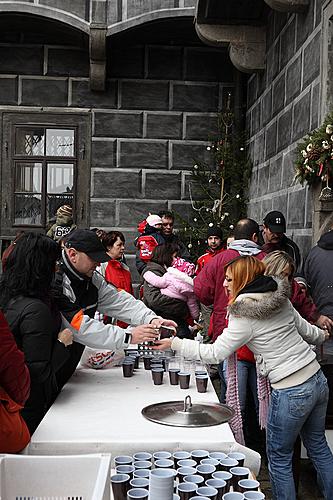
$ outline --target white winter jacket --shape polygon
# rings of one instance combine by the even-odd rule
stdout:
[[[228,326],[213,344],[201,344],[193,340],[175,338],[172,342],[172,350],[180,351],[183,356],[190,358],[199,359],[205,362],[214,364],[219,363],[240,347],[246,344],[254,354],[259,373],[268,377],[273,384],[282,380],[313,362],[316,356],[309,344],[321,344],[325,339],[325,333],[320,329],[304,320],[294,308],[288,298],[288,286],[282,281],[278,281],[278,290],[262,293],[246,293],[239,295],[234,303],[229,306],[229,322]]]

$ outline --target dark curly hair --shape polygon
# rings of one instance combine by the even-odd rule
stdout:
[[[35,297],[47,302],[50,297],[51,284],[54,277],[57,260],[61,257],[61,251],[60,246],[52,239],[42,234],[30,232],[25,232],[17,241],[15,247],[9,256],[6,262],[6,267],[0,279],[0,307],[5,309],[10,299],[20,296]]]

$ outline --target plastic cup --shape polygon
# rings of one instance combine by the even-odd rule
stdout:
[[[191,451],[191,455],[192,459],[196,461],[199,465],[200,461],[204,458],[208,458],[209,457],[209,453],[207,450],[197,449]]]
[[[177,469],[177,475],[181,481],[182,481],[184,477],[191,475],[196,475],[196,469],[192,467],[181,467]]]
[[[133,360],[129,361],[125,361],[125,359],[122,365],[123,371],[123,376],[127,378],[132,377],[134,372],[134,364]]]
[[[212,478],[212,475],[215,471],[216,473],[216,467],[210,464],[201,464],[196,467],[196,469],[198,474],[204,477],[205,481]]]
[[[215,488],[208,486],[202,486],[197,489],[197,494],[208,498],[209,499],[216,500],[218,494],[218,490]]]
[[[134,488],[127,491],[127,500],[139,499],[142,500],[148,500],[148,497],[149,493],[147,489],[139,488]]]
[[[120,474],[116,474],[111,476],[111,483],[113,494],[114,500],[124,500],[126,497],[130,482],[130,476],[127,474]]]
[[[145,460],[140,460],[142,461],[137,461],[133,462],[133,465],[136,470],[139,469],[143,469],[148,470],[146,469],[151,469],[152,465],[151,461]]]
[[[222,452],[210,452],[209,454],[209,458],[213,458],[219,460],[219,461],[229,457],[224,453]]]
[[[243,494],[238,492],[230,492],[223,495],[222,500],[244,500],[244,498],[245,498]]]
[[[170,459],[157,459],[159,460],[155,460],[155,467],[158,468],[173,469],[174,465],[174,461]]]
[[[133,465],[118,465],[115,467],[117,475],[118,474],[128,474],[130,477],[131,480],[133,477],[133,473],[135,469]]]
[[[261,492],[258,492],[250,491],[245,493],[244,494],[244,499],[249,500],[263,500],[265,499],[265,495]]]
[[[244,462],[246,457],[243,453],[235,452],[231,452],[233,453],[229,453],[228,456],[230,458],[232,458],[238,461],[239,466],[242,467],[244,466]]]
[[[131,456],[121,455],[114,457],[115,466],[120,465],[132,465],[133,459]]]
[[[172,459],[172,454],[170,452],[166,451],[158,451],[154,453],[153,454],[154,461],[164,459]]]
[[[148,469],[137,469],[133,471],[133,478],[138,478],[136,477],[143,478],[149,478],[150,470]]]
[[[148,452],[138,452],[133,455],[134,462],[135,461],[151,461],[152,459],[152,454]]]
[[[197,391],[200,393],[204,393],[207,391],[208,381],[208,375],[195,375]]]
[[[151,369],[153,381],[154,385],[162,385],[163,381],[164,368],[158,368],[152,367]]]
[[[150,370],[151,368],[151,361],[153,358],[153,356],[149,355],[144,355],[143,358],[144,366],[145,370]]]
[[[148,489],[149,487],[149,479],[147,478],[134,478],[130,480],[130,487],[133,488],[141,488]]]
[[[229,472],[231,468],[236,467],[239,465],[237,460],[229,458],[225,458],[227,459],[220,460],[220,469],[223,470],[227,471]]]
[[[183,467],[194,467],[194,469],[197,465],[197,462],[195,460],[191,459],[183,459],[178,461],[178,468]]]
[[[183,482],[185,483],[180,483],[177,488],[177,492],[180,497],[180,500],[188,500],[196,494],[197,490],[197,484],[189,482]]]
[[[200,475],[196,474],[194,475],[185,476],[184,479],[183,477],[184,482],[191,482],[196,484],[199,486],[203,486],[205,482],[204,477]]]
[[[211,458],[205,458],[200,461],[201,466],[202,465],[207,464],[214,465],[216,469],[217,470],[220,464],[219,460]]]
[[[182,372],[180,371],[178,375],[179,379],[179,384],[181,389],[188,389],[190,384],[190,376],[191,376],[190,372]]]
[[[222,495],[228,492],[228,487],[226,481],[220,479],[216,479],[212,478],[212,479],[207,480],[205,484],[218,490],[218,494],[216,500],[220,500],[222,499]]]
[[[173,457],[175,461],[175,467],[176,469],[179,468],[178,463],[180,460],[187,459],[191,459],[191,453],[190,453],[186,451],[177,451],[173,453]]]
[[[257,480],[251,479],[243,479],[238,481],[238,491],[244,493],[250,491],[258,491],[259,489],[260,484]]]
[[[169,376],[170,384],[173,385],[178,385],[179,381],[179,375],[180,369],[174,368],[169,368]]]
[[[227,484],[226,492],[227,490],[228,492],[232,484],[232,477],[233,477],[231,473],[227,471],[217,471],[212,474],[212,478],[222,480],[226,482]]]
[[[232,475],[232,483],[234,491],[239,491],[239,489],[238,482],[243,479],[248,479],[249,477],[250,472],[248,468],[242,467],[233,467],[229,470]]]

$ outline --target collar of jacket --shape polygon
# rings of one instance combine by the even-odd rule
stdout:
[[[252,319],[267,320],[272,315],[277,313],[289,298],[289,292],[290,286],[287,281],[276,278],[271,278],[277,282],[277,289],[269,291],[258,291],[243,293],[238,296],[233,304],[228,307],[228,312],[234,316]]]
[[[71,279],[75,279],[81,281],[89,281],[92,279],[78,272],[71,264],[68,258],[65,250],[62,250],[62,259],[60,265],[63,270],[64,273]]]

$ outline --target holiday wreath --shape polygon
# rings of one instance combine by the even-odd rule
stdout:
[[[295,180],[298,180],[303,186],[304,182],[311,186],[319,181],[325,181],[327,186],[333,178],[333,112],[326,117],[322,126],[314,131],[298,144],[297,151],[298,149],[295,165]]]

